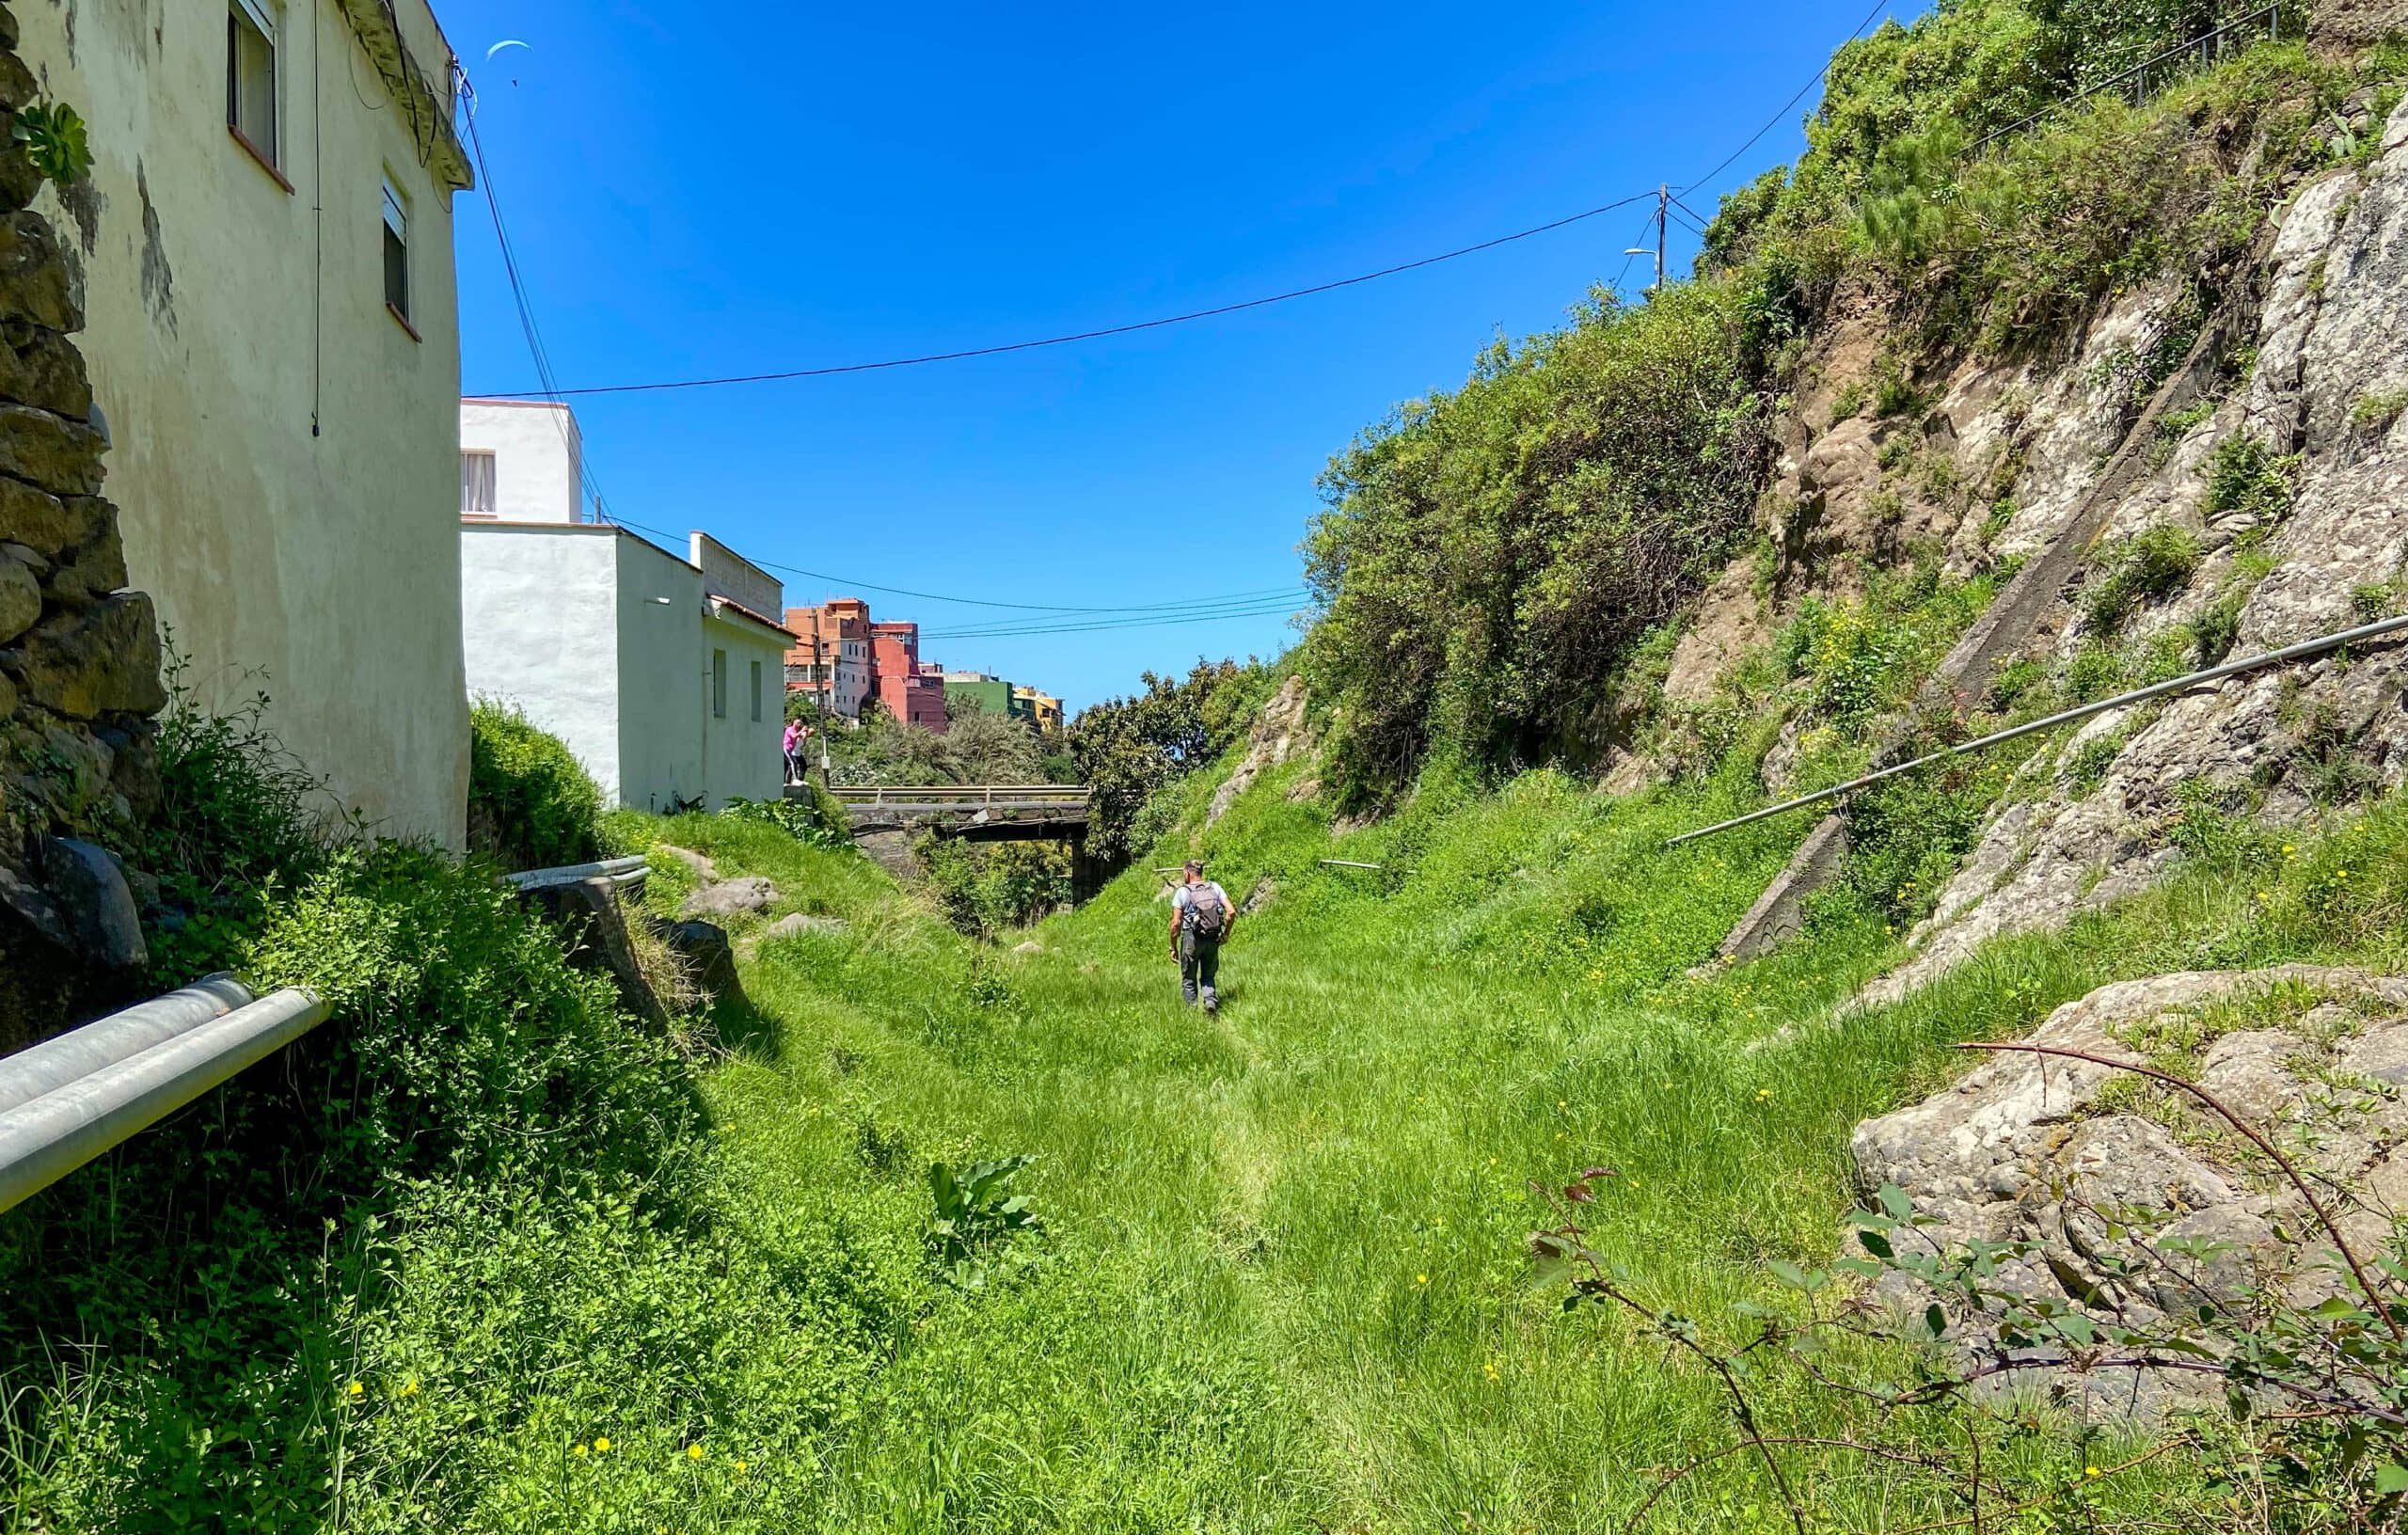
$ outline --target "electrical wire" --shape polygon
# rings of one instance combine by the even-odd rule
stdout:
[[[1268,595],[1162,609],[1140,617],[1203,618],[1243,614],[1257,610],[1292,610],[1306,602],[1308,594],[1302,587]],[[1014,634],[1046,632],[1061,624],[1136,622],[1136,618],[1091,619],[1078,614],[1055,614],[1022,620],[998,620],[991,623],[976,622],[971,627],[926,630],[932,635],[974,635],[980,637],[1001,637]]]
[[[942,594],[865,582],[770,560],[752,560],[756,565],[826,583],[832,587],[974,607],[1017,610],[1044,615],[1069,616],[1156,613],[1196,606],[1255,598],[1265,598],[1296,589],[1285,587],[1149,604],[1100,607],[1000,601]],[[619,518],[615,525],[672,542],[673,553],[676,536],[664,530]]]
[[[454,71],[459,84],[469,146],[475,160],[480,187],[483,191],[523,335],[544,389],[540,397],[555,404],[562,404],[554,370],[541,334],[499,199],[497,184],[484,152],[477,124],[477,94],[466,70],[454,62]],[[571,441],[566,421],[555,417],[554,425],[577,467],[581,489],[601,516],[608,500],[580,444]]]
[[[1678,189],[1684,193],[1691,192],[1719,176],[1763,139],[1766,135],[1788,117],[1806,97],[1823,82],[1830,66],[1828,59],[1793,97],[1743,143],[1712,169]],[[1893,0],[1877,0],[1873,8],[1844,40],[1842,46],[1859,37]]]
[[[575,397],[704,388],[865,372],[1009,354],[1131,334],[1218,317],[1332,292],[1445,262],[1559,229],[1635,203],[1653,194],[1639,194],[1536,226],[1451,250],[1367,273],[1247,300],[1149,320],[1033,340],[868,362],[714,377],[583,387],[562,390],[495,392],[483,397],[496,399]]]
[[[972,639],[1013,638],[1078,633],[1091,633],[1221,622],[1231,620],[1291,616],[1303,609],[1302,603],[1291,603],[1259,609],[1200,615],[1178,615],[1157,618],[1070,625],[994,633],[975,630],[923,630],[921,637],[924,641],[957,641]]]

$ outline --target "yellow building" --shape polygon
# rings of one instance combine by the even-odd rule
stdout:
[[[85,118],[94,164],[88,180],[38,202],[82,269],[86,326],[78,337],[111,447],[103,493],[119,506],[132,587],[152,593],[200,704],[220,708],[268,691],[271,726],[293,753],[382,830],[462,842],[467,762],[456,511],[458,357],[451,197],[472,180],[453,125],[453,56],[425,0],[54,0],[13,8],[40,94]]]
[[[1015,685],[1012,690],[1017,712],[1023,713],[1041,734],[1052,734],[1062,730],[1064,722],[1063,705],[1058,698],[1028,687]]]

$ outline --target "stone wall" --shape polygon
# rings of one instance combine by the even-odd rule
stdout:
[[[101,496],[108,432],[95,410],[83,357],[70,337],[83,325],[82,287],[48,220],[28,207],[43,182],[24,151],[0,130],[0,1052],[21,1045],[132,989],[146,960],[126,877],[105,847],[124,840],[156,794],[153,717],[165,706],[159,638],[150,597],[125,589],[127,576],[117,509]],[[0,5],[0,127],[38,96],[36,78],[17,52],[17,19]]]

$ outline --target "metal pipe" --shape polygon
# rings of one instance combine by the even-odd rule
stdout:
[[[505,876],[506,880],[521,891],[559,884],[573,883],[591,878],[609,878],[648,867],[645,856],[638,855],[586,863],[527,871]]]
[[[2400,615],[2227,663],[2063,711],[1875,771],[1825,789],[1667,839],[1661,846],[1666,849],[1809,805],[1825,802],[1934,762],[1963,755],[2065,723],[2206,683],[2338,648],[2351,643],[2408,629],[2408,615]]]
[[[0,1060],[0,1112],[8,1111],[254,1002],[255,994],[230,975],[222,973],[61,1034]]]
[[[1368,870],[1383,870],[1385,865],[1378,863],[1329,859],[1318,860],[1320,865]]]
[[[328,1017],[328,1004],[306,990],[288,988],[0,1114],[0,1211],[4,1211],[297,1038]]]

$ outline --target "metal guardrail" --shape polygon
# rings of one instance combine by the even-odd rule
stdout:
[[[1664,850],[1813,804],[1826,802],[1931,764],[1967,754],[2063,724],[2229,676],[2325,653],[2357,641],[2408,630],[2408,615],[2400,615],[2233,661],[2063,711],[1875,771],[1825,789],[1667,839],[1661,846]]]
[[[6,1211],[294,1040],[325,1021],[330,1009],[322,999],[301,989],[285,989],[261,999],[230,976],[215,977],[123,1011],[0,1060],[0,1211]]]
[[[2166,50],[2075,94],[2055,101],[2014,123],[1995,130],[1966,150],[1966,158],[1976,158],[1995,144],[2028,131],[2057,112],[2109,92],[2130,96],[2136,106],[2146,100],[2150,73],[2183,67],[2194,60],[2203,66],[2210,64],[2232,41],[2255,34],[2262,22],[2265,36],[2271,40],[2279,36],[2284,5],[2276,3],[2230,21],[2190,41]]]
[[[1085,807],[1092,799],[1092,789],[1085,785],[1038,784],[1029,785],[837,785],[827,790],[832,798],[848,806],[937,805],[965,809],[997,809],[1042,806]]]
[[[642,883],[649,874],[648,860],[639,855],[579,864],[527,871],[506,875],[505,879],[520,892],[584,881],[595,878],[607,878],[622,890]]]

